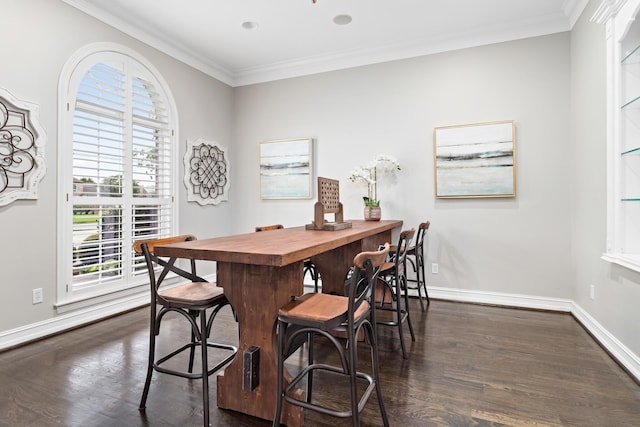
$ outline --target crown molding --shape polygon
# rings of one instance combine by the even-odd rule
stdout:
[[[373,49],[351,49],[320,56],[308,57],[297,60],[270,64],[263,66],[243,69],[236,71],[234,79],[234,86],[242,86],[332,71],[405,59],[468,48],[563,32],[571,30],[568,19],[534,19],[527,21],[519,21],[515,23],[507,23],[501,26],[496,26],[489,31],[485,29],[472,29],[466,32],[453,36],[446,34],[436,37],[403,43],[380,46]]]
[[[493,27],[489,32],[485,29],[472,29],[465,33],[452,36],[448,34],[421,40],[414,40],[406,43],[386,45],[371,49],[351,49],[324,55],[302,58],[294,60],[268,64],[261,66],[234,70],[223,66],[212,59],[204,58],[187,47],[166,39],[163,35],[141,25],[134,25],[83,0],[61,0],[65,3],[170,56],[232,87],[255,84],[284,79],[410,58],[449,51],[568,31],[570,31],[589,1],[587,0],[565,0],[562,6],[563,17],[548,17],[508,23]]]
[[[205,59],[198,55],[189,48],[165,39],[160,35],[141,25],[133,25],[126,21],[90,4],[83,0],[61,0],[65,3],[134,38],[139,41],[144,43],[210,76],[215,78],[228,85],[233,86],[234,80],[233,73],[229,70],[213,61]]]

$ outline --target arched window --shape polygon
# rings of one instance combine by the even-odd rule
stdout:
[[[146,277],[143,261],[132,252],[132,242],[144,236],[151,238],[167,236],[174,233],[176,213],[174,196],[176,192],[177,152],[175,139],[176,121],[175,106],[169,90],[154,67],[134,52],[121,46],[109,44],[93,44],[81,49],[67,63],[61,75],[59,91],[60,100],[59,181],[61,199],[59,203],[59,274],[58,305],[109,294],[143,284]]]

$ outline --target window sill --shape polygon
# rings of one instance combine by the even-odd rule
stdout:
[[[141,284],[126,289],[118,290],[105,294],[93,296],[78,296],[75,298],[60,302],[54,305],[57,313],[60,314],[71,312],[76,310],[83,309],[100,304],[109,303],[141,295],[146,291],[148,296],[148,284]]]
[[[630,254],[608,253],[604,253],[601,258],[606,261],[622,266],[629,269],[640,273],[640,254]]]

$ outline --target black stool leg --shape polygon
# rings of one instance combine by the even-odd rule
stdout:
[[[424,291],[427,302],[427,306],[431,305],[430,304],[430,300],[427,289],[426,284],[425,266],[424,259],[423,255],[421,254],[419,258],[419,262],[422,274],[422,286],[424,287]]]
[[[149,351],[147,373],[144,387],[142,396],[139,407],[140,410],[144,410],[146,407],[146,402],[150,386],[153,370],[153,366],[155,359],[155,340],[156,336],[155,332],[156,328],[155,325],[156,319],[156,315],[155,310],[152,309],[150,319],[150,328]]]
[[[403,294],[406,316],[406,318],[411,336],[412,337],[412,341],[416,341],[414,332],[410,316],[410,312],[407,286],[406,277],[403,277],[404,283],[404,290]]]
[[[371,348],[372,367],[374,380],[376,383],[376,393],[380,410],[381,415],[383,422],[384,427],[389,427],[388,417],[386,411],[383,400],[381,388],[380,379],[378,360],[378,356],[377,337],[376,332],[371,325],[365,325],[365,330],[368,332]]]
[[[283,388],[284,353],[285,340],[284,337],[286,327],[283,322],[278,321],[277,328],[277,346],[278,350],[277,371],[277,401],[275,413],[272,425],[272,427],[279,427],[282,407],[283,393],[284,386]]]
[[[208,358],[207,335],[207,321],[205,312],[204,310],[200,312],[200,339],[202,359],[202,382],[203,404],[204,426],[209,427],[209,418],[210,420],[209,405],[208,380]]]

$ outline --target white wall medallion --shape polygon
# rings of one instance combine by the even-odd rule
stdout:
[[[19,100],[3,88],[0,88],[0,206],[6,205],[17,199],[37,199],[37,185],[45,174],[44,147],[46,140],[46,135],[39,121],[39,108],[37,104]]]
[[[185,168],[184,183],[187,189],[188,201],[195,201],[202,205],[212,204],[216,205],[228,199],[228,190],[230,183],[230,166],[226,156],[226,148],[214,142],[200,138],[195,141],[187,140],[187,148],[184,157],[184,164]]]

